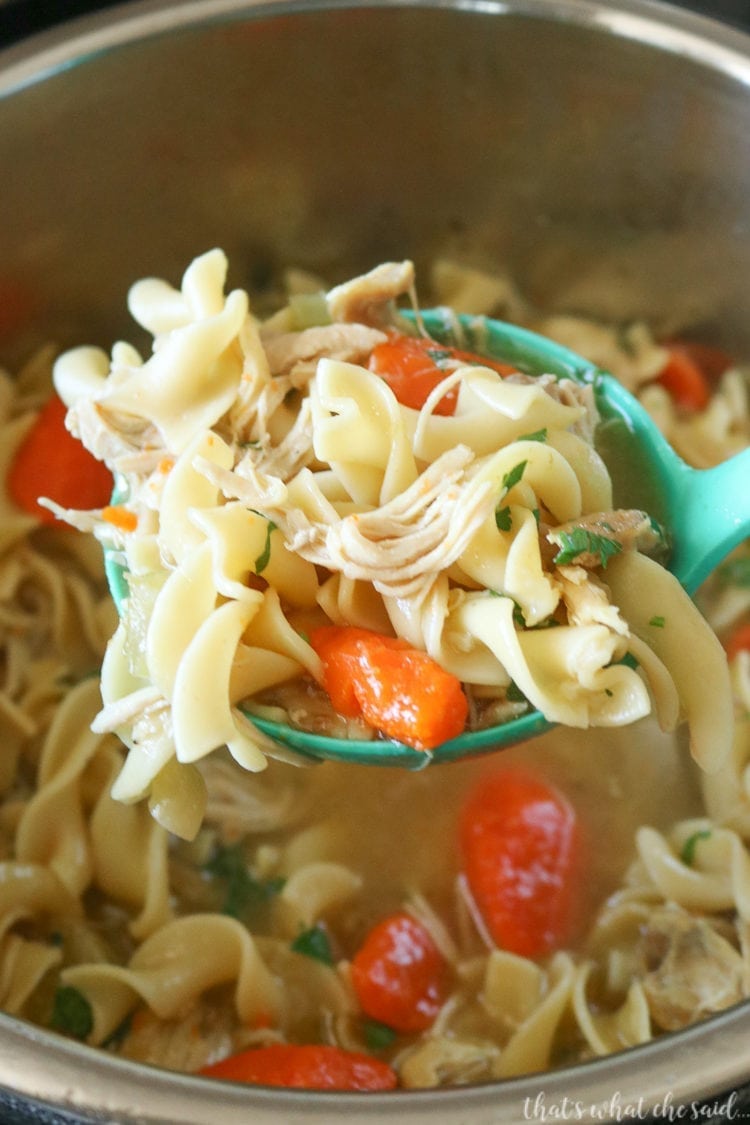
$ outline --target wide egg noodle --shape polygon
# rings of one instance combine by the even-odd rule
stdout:
[[[168,452],[178,455],[186,448],[196,433],[213,426],[230,407],[235,399],[242,372],[242,359],[236,340],[248,311],[248,296],[241,290],[232,291],[226,299],[217,300],[226,270],[225,256],[217,251],[195,260],[186,272],[183,288],[193,318],[156,337],[153,354],[144,364],[133,369],[111,389],[106,388],[97,395],[99,407],[146,419],[158,428]],[[153,290],[147,300],[134,302],[139,318],[153,324],[163,310],[161,288],[152,308]]]
[[[731,752],[728,758],[715,772],[701,775],[701,788],[707,810],[711,819],[738,832],[743,839],[750,839],[750,741],[750,653],[741,650],[730,664],[730,673],[736,706],[735,723]]]
[[[192,512],[192,520],[212,546],[213,580],[218,593],[225,597],[243,600],[254,593],[246,584],[249,575],[260,572],[263,578],[288,604],[302,608],[316,606],[319,584],[315,566],[289,550],[280,531],[265,517],[239,503],[231,503]]]
[[[750,858],[746,844],[737,833],[717,825],[704,818],[679,823],[668,836],[648,826],[641,827],[636,836],[638,855],[648,877],[665,901],[676,903],[692,912],[715,914],[733,909],[744,923],[750,922]],[[686,860],[685,845],[692,838],[691,861]]]
[[[512,680],[535,707],[551,720],[575,727],[587,727],[594,722],[603,726],[635,721],[650,712],[648,692],[635,671],[623,665],[615,666],[611,662],[623,655],[621,639],[604,626],[594,625],[577,628],[566,626],[535,630],[517,630],[513,620],[514,606],[511,598],[485,595],[465,602],[461,609],[462,619],[468,631],[487,646],[504,666]]]
[[[193,463],[196,457],[201,457],[225,469],[231,468],[234,460],[231,448],[215,434],[210,431],[199,431],[167,474],[160,500],[159,513],[159,545],[164,558],[179,564],[201,543],[203,536],[191,518],[193,511],[215,507],[219,498],[219,490],[204,474],[196,471]]]
[[[241,638],[257,609],[257,603],[228,602],[213,611],[197,630],[186,649],[177,670],[172,697],[172,710],[176,757],[181,762],[193,762],[221,746],[227,745],[235,758],[239,759],[245,768],[260,770],[266,767],[267,759],[260,749],[240,730],[233,714],[228,693],[228,686],[235,654]]]
[[[401,411],[418,459],[431,462],[459,444],[466,445],[478,456],[491,455],[504,446],[543,429],[564,429],[576,423],[584,414],[584,407],[559,402],[534,382],[515,383],[486,368],[464,368],[456,409],[452,416],[415,411],[402,406]]]
[[[734,724],[734,707],[730,677],[724,650],[704,617],[674,577],[651,559],[637,553],[627,553],[612,559],[607,569],[606,580],[612,592],[613,600],[620,608],[631,629],[652,649],[668,669],[675,683],[690,733],[691,753],[702,769],[712,772],[720,768],[731,752]],[[695,658],[696,650],[701,652],[700,663]]]
[[[92,1007],[93,1025],[90,1042],[97,1044],[105,1040],[140,1002],[145,1002],[161,1019],[173,1018],[183,1012],[198,995],[222,983],[234,982],[235,1002],[240,1018],[249,1023],[256,1017],[272,1017],[279,1013],[283,1002],[279,982],[266,966],[253,937],[244,925],[230,917],[208,913],[175,919],[162,927],[140,945],[126,966],[111,964],[86,964],[63,970],[62,981],[82,991]]]
[[[383,379],[356,365],[321,359],[310,387],[313,410],[313,443],[316,455],[320,460],[329,464],[357,505],[380,505],[401,494],[417,478],[417,469],[396,398]]]

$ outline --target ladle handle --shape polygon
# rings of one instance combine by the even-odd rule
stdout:
[[[669,568],[691,594],[710,573],[742,540],[750,535],[750,447],[724,462],[708,470],[686,469],[683,480],[677,483],[672,497],[674,549]]]

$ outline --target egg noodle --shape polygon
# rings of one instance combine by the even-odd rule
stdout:
[[[664,539],[646,513],[616,509],[608,472],[593,443],[598,418],[591,388],[550,376],[502,373],[479,359],[434,351],[444,376],[420,407],[406,406],[367,361],[379,345],[421,330],[401,309],[416,303],[412,263],[388,263],[331,290],[297,273],[282,309],[261,320],[241,288],[225,293],[227,258],[216,249],[192,261],[178,290],[162,280],[141,280],[129,291],[130,314],[154,339],[147,358],[129,344],[41,353],[0,388],[4,473],[53,385],[67,406],[69,429],[113,472],[118,492],[108,509],[80,512],[44,502],[73,528],[43,527],[4,496],[0,530],[0,623],[4,655],[0,703],[0,1007],[135,1059],[189,1071],[250,1046],[284,1042],[332,1044],[387,1059],[405,1088],[489,1081],[612,1052],[717,1012],[748,994],[750,654],[741,650],[728,665],[719,641],[750,614],[750,558],[742,547],[703,588],[699,611],[659,561]],[[489,935],[446,837],[467,787],[493,769],[487,759],[410,775],[331,763],[311,767],[261,734],[252,719],[262,715],[344,739],[382,737],[364,718],[337,714],[324,689],[324,661],[309,638],[320,625],[350,626],[403,639],[461,682],[470,729],[504,722],[534,707],[563,728],[510,755],[538,763],[605,830],[585,928],[568,946],[532,959],[499,947]],[[700,467],[716,463],[750,441],[747,372],[732,365],[719,377],[705,410],[684,412],[658,379],[668,353],[643,324],[611,327],[573,317],[533,318],[508,281],[439,261],[429,286],[449,309],[517,318],[608,369],[636,393],[678,451]],[[429,1028],[378,1039],[352,988],[350,960],[367,925],[399,906],[425,926],[449,968],[451,988]],[[101,543],[120,558],[129,585],[118,618],[103,580]],[[658,621],[638,595],[645,587],[658,592]]]

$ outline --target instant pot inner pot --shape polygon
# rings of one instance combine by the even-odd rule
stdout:
[[[748,211],[750,98],[735,78],[684,57],[614,33],[604,16],[581,5],[580,22],[545,17],[543,4],[515,14],[453,8],[371,7],[300,11],[243,20],[228,17],[143,38],[111,50],[102,48],[8,97],[0,109],[0,166],[3,170],[4,270],[24,277],[37,294],[39,333],[73,338],[96,323],[103,334],[122,330],[123,293],[132,279],[152,273],[177,278],[194,254],[218,244],[228,251],[238,283],[264,287],[287,264],[312,267],[332,282],[390,257],[413,256],[421,270],[439,254],[492,269],[508,268],[534,303],[620,318],[646,314],[657,326],[710,325],[738,348],[750,344],[741,308],[750,261]]]
[[[719,47],[686,16],[630,0],[620,9],[583,0],[510,0],[509,4],[379,5],[325,8],[315,4],[211,4],[199,15],[195,4],[174,4],[157,19],[152,8],[132,7],[82,27],[66,58],[58,37],[38,62],[14,53],[0,85],[0,161],[3,208],[1,273],[25,284],[34,299],[34,321],[21,340],[0,341],[1,358],[12,364],[41,340],[110,342],[132,328],[122,311],[130,281],[151,274],[178,281],[187,263],[202,250],[221,245],[231,258],[234,284],[271,290],[283,266],[312,268],[331,283],[389,258],[413,257],[423,278],[438,255],[510,274],[536,305],[621,319],[644,315],[660,332],[691,325],[740,354],[750,354],[746,288],[750,270],[750,66],[739,49]],[[357,1099],[229,1090],[218,1098],[208,1084],[144,1071],[2,1018],[3,1084],[21,1092],[13,1113],[33,1094],[46,1105],[64,1100],[90,1121],[213,1121],[220,1105],[224,1122],[323,1121],[407,1120],[481,1122],[528,1120],[526,1099],[543,1090],[550,1104],[584,1095],[587,1104],[602,1103],[616,1091],[627,1104],[663,1105],[664,1091],[711,1098],[737,1084],[746,1015],[739,1009],[681,1036],[681,1053],[667,1040],[578,1069],[483,1088]]]

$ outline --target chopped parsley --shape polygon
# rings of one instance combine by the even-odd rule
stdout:
[[[499,531],[510,531],[512,526],[512,519],[509,505],[502,508],[498,507],[495,512],[495,523]]]
[[[682,847],[680,854],[681,861],[687,866],[692,866],[695,859],[695,853],[696,847],[699,841],[710,837],[712,832],[708,829],[703,829],[695,832],[686,839]]]
[[[87,1038],[93,1029],[94,1021],[92,1007],[87,998],[76,988],[69,986],[60,986],[56,991],[54,997],[50,1025],[54,1030],[70,1035],[77,1039],[83,1040]]]
[[[366,1046],[373,1051],[381,1050],[392,1045],[397,1037],[397,1033],[392,1027],[373,1019],[369,1019],[363,1022],[363,1034]]]
[[[506,689],[506,700],[509,702],[526,702],[526,697],[514,681],[511,681]]]
[[[521,436],[521,437],[516,440],[523,441],[530,441],[543,442],[547,441],[548,431],[546,427],[538,430]]]
[[[225,897],[221,908],[223,913],[239,919],[266,904],[283,886],[284,880],[279,878],[262,881],[253,876],[248,868],[241,845],[236,845],[218,849],[205,868],[208,874],[225,881]]]
[[[665,617],[660,615],[655,615],[649,620],[649,625],[656,628],[665,628]]]
[[[267,520],[266,541],[262,552],[256,559],[254,565],[255,573],[260,575],[267,566],[270,560],[271,552],[271,537],[273,532],[278,527],[275,523],[267,517],[262,517]],[[260,515],[262,513],[255,513]]]
[[[436,366],[440,367],[453,358],[453,352],[449,349],[437,347],[426,349],[426,354]]]
[[[599,557],[600,566],[606,567],[609,559],[622,551],[622,545],[617,541],[582,528],[575,528],[574,530],[560,534],[561,547],[554,559],[556,565],[566,565],[571,563],[582,554],[588,554]]]
[[[505,494],[517,484],[521,481],[528,462],[525,460],[520,462],[516,465],[503,476],[502,483],[502,487]]]
[[[294,940],[291,945],[292,950],[303,955],[319,961],[327,965],[333,965],[334,960],[330,942],[328,935],[321,925],[317,925],[302,931]]]

